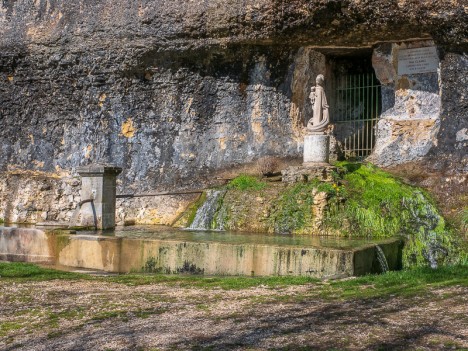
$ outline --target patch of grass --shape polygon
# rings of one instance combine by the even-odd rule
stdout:
[[[148,318],[153,315],[157,315],[162,314],[168,311],[168,309],[166,308],[160,308],[158,309],[146,309],[142,310],[140,309],[134,312],[133,312],[136,317],[144,319]]]
[[[251,277],[237,276],[215,277],[197,276],[175,275],[163,275],[157,274],[153,275],[145,274],[125,274],[123,275],[110,277],[105,279],[113,282],[120,283],[132,286],[162,283],[184,287],[209,289],[214,288],[220,288],[226,290],[237,290],[260,286],[264,286],[272,288],[293,285],[300,285],[317,282],[320,280],[308,277]]]
[[[52,331],[47,334],[47,339],[51,339],[62,336],[63,334],[63,332],[61,331]]]
[[[433,288],[440,288],[452,286],[461,286],[468,287],[468,266],[459,265],[455,266],[446,266],[436,269],[432,269],[428,267],[419,267],[404,271],[394,271],[379,275],[369,275],[349,280],[333,281],[326,286],[320,289],[320,297],[327,298],[363,298],[389,295],[412,296],[429,290]]]
[[[0,322],[0,336],[4,336],[7,335],[12,332],[12,331],[21,329],[24,326],[20,323],[16,322]]]
[[[370,275],[344,280],[324,281],[307,277],[253,277],[237,276],[211,277],[176,275],[146,274],[125,274],[117,276],[95,277],[96,280],[133,286],[163,283],[172,286],[188,288],[239,290],[255,287],[279,288],[294,285],[311,285],[305,293],[292,296],[272,293],[271,298],[260,299],[256,302],[273,302],[277,300],[286,301],[303,301],[312,297],[318,297],[331,300],[344,299],[367,298],[392,295],[401,296],[411,296],[435,289],[453,286],[468,287],[468,266],[464,265],[446,266],[435,269],[426,267],[419,267],[403,271],[396,271],[378,275]],[[57,324],[60,319],[67,319],[84,318],[84,309],[66,309],[58,312],[51,312],[47,314],[48,320],[51,325]],[[126,318],[129,311],[119,309],[100,312],[92,317],[93,320],[102,320],[112,318]],[[154,314],[164,313],[166,309],[138,310],[134,312],[137,317],[144,318]],[[22,327],[18,323],[8,324],[2,323],[0,327],[0,331]],[[72,275],[67,279],[83,280],[83,275]],[[196,308],[204,311],[206,302],[200,301]],[[55,279],[56,275],[49,274],[48,279]],[[31,264],[17,264],[29,266]],[[45,275],[43,280],[47,280]]]
[[[340,228],[341,233],[347,235],[379,237],[389,237],[401,234],[404,225],[408,220],[410,215],[401,202],[405,199],[413,199],[418,197],[420,190],[404,184],[389,174],[370,164],[357,164],[346,162],[341,162],[336,165],[346,170],[343,178],[347,194],[345,202],[331,207],[327,219],[327,224],[336,228]],[[342,227],[344,222],[346,226]]]
[[[247,190],[260,190],[264,189],[267,185],[267,183],[261,181],[256,177],[248,175],[242,174],[230,181],[228,185],[227,186],[228,189]]]
[[[34,264],[29,263],[5,262],[0,262],[0,280],[14,280],[37,281],[44,281],[58,279],[92,279],[94,278],[88,275],[62,271],[48,268],[44,268]]]
[[[96,321],[101,321],[109,319],[118,318],[122,318],[127,316],[127,311],[117,310],[115,311],[108,311],[100,312],[94,315],[91,319],[91,320]]]
[[[48,313],[48,320],[49,324],[53,327],[58,327],[59,325],[59,321],[60,319],[71,320],[81,319],[85,317],[85,312],[83,308],[81,307],[76,307],[72,309],[67,309],[60,311],[57,312],[51,311]]]
[[[203,311],[208,311],[210,310],[210,306],[209,305],[200,303],[201,304],[197,304],[196,307],[195,305],[196,309]]]

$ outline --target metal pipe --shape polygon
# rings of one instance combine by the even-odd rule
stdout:
[[[372,146],[368,143],[370,143],[372,130],[372,122],[370,122],[366,121],[366,139],[365,137],[366,143],[366,149],[369,151],[366,151],[366,156],[371,153],[370,152],[372,148]],[[369,92],[370,88],[368,87],[372,84],[370,84],[371,73],[368,73],[367,76],[366,80],[368,88],[366,90],[366,119],[370,118],[369,117]]]
[[[175,195],[194,194],[198,194],[203,193],[203,190],[188,190],[186,191],[166,192],[151,193],[145,194],[124,194],[116,195],[116,198],[129,198],[148,197],[156,196]]]
[[[370,89],[371,94],[370,103],[369,113],[371,118],[373,119],[374,116],[373,111],[374,90],[375,88],[373,86],[373,78],[372,80],[372,86]],[[374,131],[374,127],[375,123],[373,120],[371,123],[372,128],[370,140],[371,144],[371,150],[373,147]]]
[[[355,149],[356,147],[356,127],[357,123],[356,118],[357,118],[355,114],[354,110],[357,104],[356,103],[357,94],[356,91],[356,84],[357,78],[356,80],[356,75],[357,74],[353,75],[353,117],[352,115],[353,120],[353,136],[352,149]],[[354,153],[355,158],[356,157],[356,153]]]
[[[360,120],[362,119],[361,110],[361,98],[362,81],[361,83],[362,74],[358,74],[358,87],[357,92],[358,90],[357,103],[359,116],[358,120],[357,131],[357,144],[354,146],[359,150],[356,157],[360,158],[361,157],[361,153],[359,149],[361,149],[361,124]]]

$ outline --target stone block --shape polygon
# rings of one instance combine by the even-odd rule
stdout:
[[[77,169],[82,178],[81,201],[91,199],[94,201],[83,204],[81,210],[81,226],[90,226],[96,224],[98,229],[107,229],[115,227],[116,197],[116,176],[121,173],[121,168],[104,165],[91,165]]]

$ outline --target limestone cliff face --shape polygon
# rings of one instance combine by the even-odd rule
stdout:
[[[450,81],[442,84],[441,129],[431,150],[434,161],[449,155],[460,163],[466,150],[466,78],[456,74],[457,70],[466,70],[468,19],[465,1],[404,0],[340,1],[219,0],[215,1],[83,0],[4,0],[0,7],[0,172],[23,170],[38,171],[63,176],[73,175],[76,167],[93,162],[110,162],[124,168],[119,189],[127,192],[186,186],[199,183],[218,170],[251,161],[265,154],[300,158],[302,145],[302,126],[310,113],[307,101],[308,91],[316,74],[324,71],[327,53],[343,54],[355,48],[371,49],[377,42],[432,38],[442,53],[443,70]]]
[[[74,1],[54,0],[5,0],[2,4],[1,18],[2,46],[31,49],[30,44],[76,48],[88,53],[91,49],[108,48],[121,49],[109,56],[134,64],[139,54],[169,50],[182,51],[190,48],[237,43],[278,44],[283,40],[300,45],[365,45],[384,40],[399,40],[430,35],[446,47],[456,49],[466,49],[466,3],[462,0],[325,0],[316,1],[296,0],[291,1],[275,0],[243,0],[190,1],[144,0],[134,1],[118,0]],[[121,54],[131,48],[135,50],[124,58]]]

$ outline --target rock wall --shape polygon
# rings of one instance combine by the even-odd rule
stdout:
[[[22,187],[35,187],[35,179],[22,171],[41,172],[52,179],[63,178],[65,182],[57,188],[67,188],[67,179],[73,179],[76,167],[94,162],[108,162],[124,168],[118,191],[128,193],[181,188],[199,187],[209,183],[217,172],[252,161],[264,155],[276,155],[283,158],[299,158],[302,152],[302,125],[311,113],[306,97],[316,74],[326,70],[326,55],[343,55],[361,48],[371,49],[376,43],[421,38],[432,38],[444,54],[440,76],[442,83],[441,119],[429,118],[434,125],[424,125],[429,141],[421,147],[417,157],[424,157],[437,144],[433,160],[464,154],[466,111],[466,79],[455,74],[457,69],[466,69],[466,34],[468,26],[466,10],[461,1],[379,0],[370,1],[344,0],[307,1],[249,0],[245,1],[225,0],[192,2],[182,1],[149,1],[99,0],[95,1],[5,0],[0,6],[0,167],[4,184],[12,172],[23,176]],[[10,185],[4,185],[0,209],[12,205],[18,213],[36,196],[32,194],[27,201],[13,200]],[[399,152],[392,152],[391,162],[407,161]],[[68,216],[68,198],[63,204],[59,218]],[[128,210],[136,212],[140,204]],[[450,84],[444,84],[445,73]]]
[[[373,54],[373,64],[377,77],[382,84],[382,112],[376,128],[376,146],[370,160],[381,166],[390,166],[422,159],[437,142],[436,138],[439,130],[441,105],[440,88],[439,83],[441,79],[439,72],[434,72],[411,74],[398,74],[398,58],[400,50],[434,47],[434,43],[430,41],[415,42],[396,44],[383,44],[376,47]]]
[[[15,171],[17,172],[4,173],[0,179],[0,218],[8,222],[18,222],[33,223],[51,221],[65,222],[72,216],[73,211],[80,200],[80,195],[79,193],[81,182],[78,177],[52,177],[46,173],[27,171]]]
[[[450,53],[445,54],[441,66],[441,107],[440,128],[435,145],[430,151],[426,161],[429,168],[435,171],[468,175],[468,64],[468,56],[466,52],[464,54]]]

